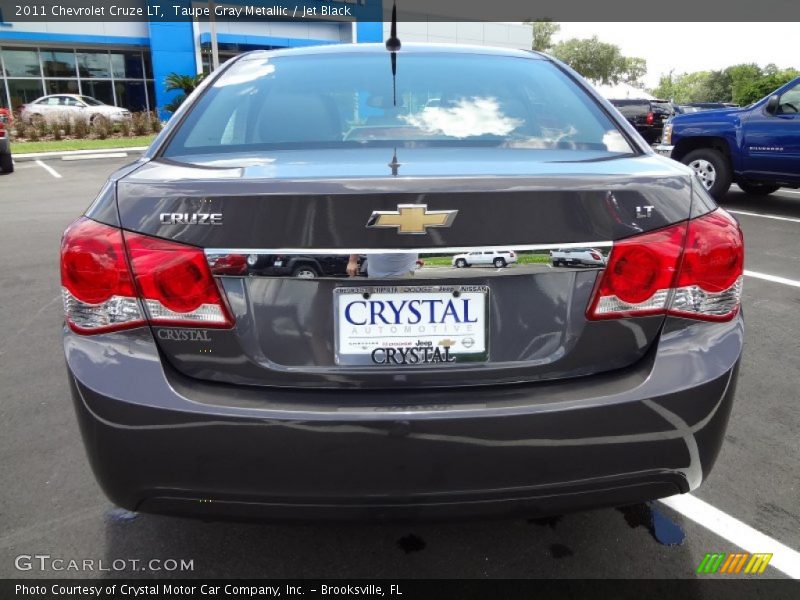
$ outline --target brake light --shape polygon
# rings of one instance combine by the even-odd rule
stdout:
[[[588,319],[603,319],[654,314],[669,314],[706,320],[731,320],[739,310],[742,289],[744,249],[742,233],[736,221],[721,208],[713,212],[693,220],[624,240],[614,246],[587,313]]]
[[[62,294],[67,324],[76,332],[85,334],[111,331],[143,325],[147,322],[185,326],[230,327],[233,322],[207,264],[203,251],[197,248],[137,234],[124,234],[121,230],[82,217],[69,227],[62,238],[61,253]]]
[[[743,280],[744,247],[741,229],[733,217],[721,208],[711,213],[689,222],[682,262],[670,308],[670,314],[714,320],[730,320],[739,310]]]
[[[144,302],[150,322],[161,324],[200,325],[206,327],[230,327],[232,322],[202,250],[195,247],[133,233],[125,232],[125,239],[135,280]]]
[[[601,261],[602,260],[602,256],[597,252],[593,251],[590,252],[591,257],[595,260]]]
[[[613,247],[589,311],[589,318],[599,319],[662,313],[666,308],[670,290],[676,274],[683,244],[686,223],[682,223],[661,230],[633,237],[617,243]]]
[[[654,113],[652,112],[648,112],[646,118],[646,124],[651,126],[654,122]]]
[[[75,331],[81,333],[93,333],[138,326],[145,322],[143,314],[128,267],[121,230],[82,218],[72,224],[64,233],[61,246],[61,268],[62,296],[67,324]]]

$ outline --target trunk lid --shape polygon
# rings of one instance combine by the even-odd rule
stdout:
[[[607,256],[612,242],[688,219],[691,211],[691,180],[684,169],[654,155],[597,160],[591,152],[502,149],[369,149],[282,151],[263,156],[189,157],[188,164],[162,160],[151,161],[118,182],[117,195],[122,228],[201,247],[215,268],[237,326],[230,330],[153,328],[158,344],[169,363],[184,374],[203,379],[253,385],[362,388],[462,386],[578,377],[628,366],[643,356],[656,338],[664,318],[659,316],[609,321],[588,321],[585,316],[601,266],[597,264],[552,268],[547,250],[568,247],[592,248]],[[355,310],[373,310],[377,302],[396,309],[415,298],[446,310],[450,298],[461,309],[474,299],[471,330],[445,328],[442,350],[469,333],[472,352],[462,346],[456,362],[445,360],[416,364],[376,363],[369,354],[352,354],[340,330],[347,325],[342,300],[358,303]],[[449,227],[428,227],[425,234],[405,235],[396,226],[367,227],[377,212],[396,216],[402,205],[425,205],[426,214],[457,210]],[[426,264],[409,279],[347,278],[347,257],[354,254],[378,271],[378,256],[416,256]],[[485,253],[490,261],[501,257],[510,264],[479,264]],[[454,265],[463,253],[471,263],[463,269]],[[301,266],[316,273],[312,280],[299,275]],[[380,344],[392,344],[390,326]],[[371,315],[358,313],[358,324]],[[378,315],[377,326],[387,319]]]

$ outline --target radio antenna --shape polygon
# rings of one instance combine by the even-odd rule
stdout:
[[[402,45],[400,40],[397,36],[397,21],[396,0],[393,3],[391,23],[390,36],[385,43],[386,48],[390,53],[391,66],[393,81],[393,103],[395,107],[397,105],[396,98],[396,85],[397,63],[397,53],[401,48]]]

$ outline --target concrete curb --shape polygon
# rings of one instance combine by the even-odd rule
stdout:
[[[118,153],[135,154],[144,152],[149,146],[135,147],[109,148],[87,150],[60,151],[46,152],[13,154],[13,161],[18,162],[41,160],[51,158],[59,158],[72,156],[95,155],[99,157],[106,154]]]

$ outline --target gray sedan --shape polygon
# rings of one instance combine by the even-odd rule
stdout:
[[[574,71],[536,52],[445,46],[406,46],[390,56],[384,46],[362,44],[251,52],[225,63],[189,97],[143,157],[115,173],[88,209],[63,235],[61,261],[67,379],[93,471],[109,499],[126,509],[200,516],[255,516],[271,518],[411,518],[520,513],[532,515],[638,502],[694,490],[708,477],[725,438],[742,348],[743,241],[738,223],[710,198],[688,167],[655,155],[630,125]],[[454,255],[489,248],[528,254],[569,247],[598,248],[608,259],[582,269],[555,269],[526,265],[511,269],[420,269],[384,269],[410,255],[434,257],[446,267]],[[370,256],[370,277],[335,272],[308,279],[251,267],[250,256]]]

